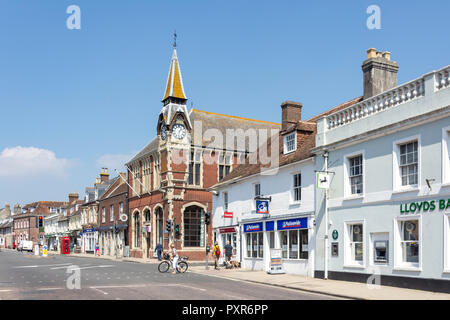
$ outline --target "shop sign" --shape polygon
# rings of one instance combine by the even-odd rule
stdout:
[[[233,218],[233,212],[224,212],[224,218]]]
[[[259,214],[268,214],[269,212],[269,201],[265,200],[256,200],[256,213]]]
[[[317,188],[322,189],[329,189],[330,183],[330,176],[328,173],[324,172],[317,172],[316,175],[316,182]]]
[[[236,231],[234,227],[230,227],[228,228],[221,228],[219,229],[219,233],[223,234],[224,233],[235,233]]]
[[[259,223],[245,224],[244,227],[244,232],[256,232],[263,231],[263,223],[261,222],[257,222]]]
[[[298,219],[281,220],[277,221],[277,228],[278,230],[295,229],[305,229],[308,227],[307,222],[307,218],[296,218]]]
[[[267,221],[265,224],[266,229],[264,230],[269,231],[274,231],[274,221]]]
[[[419,202],[415,202],[404,204],[400,204],[400,213],[403,214],[423,212],[427,212],[427,211],[431,212],[435,210],[437,208],[439,208],[439,210],[445,210],[450,208],[450,199],[446,200],[445,199],[441,199],[439,200],[423,201]]]

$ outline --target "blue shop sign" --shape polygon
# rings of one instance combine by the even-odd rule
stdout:
[[[256,200],[256,213],[259,214],[268,214],[269,212],[269,201],[265,200]]]
[[[306,218],[301,218],[285,220],[281,220],[277,221],[277,230],[297,229],[304,229],[308,228],[308,218],[304,217]]]
[[[264,230],[269,231],[274,231],[274,221],[269,221],[265,223],[266,227],[266,229]]]
[[[263,230],[263,224],[262,222],[258,222],[258,223],[245,224],[244,227],[244,232],[262,232]]]
[[[93,228],[89,229],[82,230],[84,231],[81,233],[89,233],[97,231],[97,229]]]

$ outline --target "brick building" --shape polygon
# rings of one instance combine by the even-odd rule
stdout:
[[[43,243],[44,239],[44,217],[62,210],[62,207],[66,206],[69,202],[42,201],[26,204],[22,209],[21,212],[13,216],[13,224],[14,230],[13,239],[17,245],[22,240],[30,240],[35,244]],[[41,224],[39,217],[42,217]]]
[[[212,210],[212,194],[206,190],[231,172],[235,166],[255,148],[250,148],[250,142],[266,141],[268,136],[260,140],[257,136],[260,130],[272,135],[279,132],[280,124],[220,114],[194,109],[188,110],[186,106],[187,99],[184,89],[175,45],[173,52],[165,93],[162,102],[163,106],[155,125],[156,137],[132,159],[126,165],[128,169],[129,199],[129,224],[130,256],[150,258],[157,243],[161,243],[166,250],[170,243],[175,243],[180,254],[185,255],[194,260],[201,260],[205,258],[205,247],[213,242],[210,225],[208,232],[205,223],[205,213]],[[179,226],[178,232],[165,233],[167,219],[173,220],[173,226]],[[225,146],[223,137],[227,137],[227,142]]]
[[[128,197],[128,187],[125,182],[126,180],[126,173],[120,173],[121,177],[117,177],[99,200],[99,226],[98,230],[99,234],[99,239],[98,239],[101,255],[122,257],[124,254],[124,250],[128,243],[128,217],[126,213]]]

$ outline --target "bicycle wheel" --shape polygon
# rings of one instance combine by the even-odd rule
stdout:
[[[188,264],[186,262],[182,261],[179,263],[178,264],[178,270],[176,270],[180,273],[184,273],[186,272],[188,268]]]
[[[170,263],[168,261],[164,261],[160,263],[158,267],[159,272],[163,273],[167,272],[170,268]]]

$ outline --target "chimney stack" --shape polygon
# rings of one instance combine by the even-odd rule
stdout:
[[[297,124],[301,119],[302,103],[298,102],[290,101],[286,101],[281,104],[282,112],[282,126],[281,131],[285,131],[288,128],[290,124]]]
[[[397,75],[399,68],[397,62],[391,61],[391,52],[382,52],[378,51],[374,48],[367,49],[367,59],[363,62],[362,67],[364,75],[364,99],[366,99],[393,88],[397,86]]]
[[[110,181],[109,180],[109,177],[108,168],[102,168],[102,170],[100,174],[100,177],[101,183],[106,182]]]
[[[14,215],[22,213],[21,212],[21,208],[20,204],[16,204],[14,207]]]
[[[79,199],[79,194],[76,192],[72,192],[74,193],[70,193],[68,196],[69,200],[69,204],[70,204]]]

